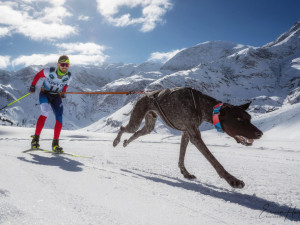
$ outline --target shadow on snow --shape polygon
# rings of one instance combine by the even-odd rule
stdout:
[[[151,173],[144,171],[140,171],[136,172],[138,169],[133,169],[136,171],[125,170],[127,169],[121,169],[121,171],[134,175],[137,177],[141,177],[152,181],[169,185],[173,187],[183,188],[184,189],[197,192],[204,195],[209,196],[233,203],[255,210],[258,210],[258,219],[277,218],[283,218],[286,222],[286,220],[295,221],[300,221],[300,209],[292,206],[284,205],[253,195],[246,194],[234,192],[228,192],[228,190],[217,187],[216,186],[193,181],[190,182],[176,178],[165,176],[159,174]],[[151,174],[150,176],[144,175],[139,172]],[[156,177],[161,176],[167,178],[167,179]]]
[[[50,166],[55,166],[67,171],[75,172],[79,172],[83,170],[80,166],[84,166],[85,165],[80,162],[76,161],[69,158],[64,157],[60,155],[52,155],[55,157],[48,157],[42,156],[35,154],[29,154],[34,157],[30,160],[29,160],[24,157],[18,157],[18,159],[22,161],[27,162],[34,164]]]

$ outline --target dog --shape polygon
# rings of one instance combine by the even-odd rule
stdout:
[[[121,126],[117,136],[113,142],[114,148],[119,144],[121,137],[124,132],[130,133],[134,133],[129,139],[124,141],[123,146],[125,147],[131,142],[139,137],[150,133],[154,128],[158,116],[169,126],[177,130],[182,131],[179,160],[178,165],[182,174],[185,178],[194,179],[196,177],[188,172],[184,164],[184,160],[187,146],[189,142],[193,143],[214,168],[220,177],[225,179],[232,188],[243,188],[245,183],[227,172],[224,168],[212,154],[202,140],[200,132],[198,128],[203,121],[214,124],[217,130],[225,133],[234,138],[237,142],[247,146],[251,146],[255,139],[260,139],[264,133],[251,123],[251,116],[245,111],[250,106],[251,102],[239,106],[235,106],[227,103],[223,103],[195,89],[186,88],[181,88],[165,89],[152,92],[142,97],[138,100],[133,108],[129,122],[126,126]],[[139,130],[138,130],[144,118],[145,118],[145,125]]]

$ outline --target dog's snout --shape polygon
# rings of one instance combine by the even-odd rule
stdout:
[[[263,132],[262,132],[259,130],[255,132],[255,135],[258,139],[262,137],[263,136]]]

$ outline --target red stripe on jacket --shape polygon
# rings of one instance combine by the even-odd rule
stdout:
[[[67,85],[63,87],[62,92],[66,92],[66,91],[68,87],[68,85]]]
[[[42,70],[38,73],[36,74],[32,82],[32,86],[33,84],[35,86],[40,78],[45,78],[44,71],[44,69]]]

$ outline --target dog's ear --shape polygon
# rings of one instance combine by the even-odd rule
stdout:
[[[237,106],[243,109],[243,110],[247,110],[252,102],[253,101],[251,101],[247,103],[239,106]]]

